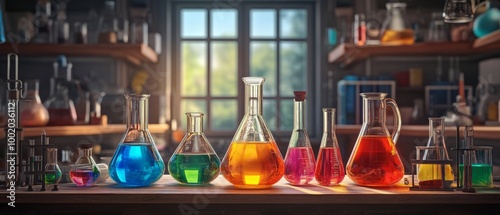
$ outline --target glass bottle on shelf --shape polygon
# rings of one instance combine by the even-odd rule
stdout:
[[[100,172],[92,156],[92,144],[87,143],[78,145],[79,157],[70,171],[70,178],[73,183],[77,186],[82,187],[88,187],[93,186],[96,182],[100,175]]]
[[[209,183],[215,179],[220,174],[220,160],[203,133],[203,113],[192,112],[186,113],[187,117],[187,132],[183,139],[170,159],[168,165],[168,169],[170,174],[174,179],[183,184],[198,185]]]
[[[323,186],[336,185],[340,183],[345,177],[345,172],[341,154],[337,139],[335,132],[335,118],[336,108],[323,108],[323,133],[320,148],[318,154],[318,159],[316,165],[315,174],[315,178],[318,183]]]
[[[423,160],[449,160],[447,149],[445,142],[445,137],[444,133],[445,129],[444,124],[444,118],[430,117],[429,120],[429,137],[426,148],[422,157]],[[445,184],[442,184],[441,165],[437,164],[419,164],[417,170],[417,176],[419,180],[419,188],[450,188],[454,180],[454,176],[452,168],[450,164],[446,164],[444,167],[445,173],[444,179]]]
[[[116,43],[117,41],[118,21],[115,14],[115,2],[113,1],[107,0],[109,1],[105,1],[105,7],[101,14],[99,19],[98,36],[98,42],[101,43]]]
[[[21,104],[20,111],[21,125],[26,127],[33,126],[44,126],[48,123],[49,119],[49,114],[47,110],[42,103],[39,94],[39,80],[28,80],[24,82],[24,90],[25,94]]]
[[[269,188],[281,179],[284,173],[284,162],[278,147],[262,116],[262,89],[265,79],[260,77],[244,77],[242,79],[245,84],[245,114],[235,134],[222,162],[221,171],[224,178],[238,188],[251,189],[260,189]]]
[[[314,153],[312,149],[307,131],[305,128],[305,107],[306,91],[294,91],[295,98],[294,101],[294,126],[285,158],[285,172],[284,177],[291,185],[304,185],[309,183],[314,178],[315,160]]]
[[[47,163],[45,166],[45,171],[50,171],[52,172],[46,174],[45,176],[45,180],[46,184],[58,184],[61,179],[62,175],[62,172],[57,162],[57,152],[58,152],[57,148],[48,148],[47,151]]]
[[[53,29],[54,35],[53,33],[54,38],[52,40],[53,43],[61,43],[59,44],[69,43],[69,34],[70,36],[69,23],[65,20],[67,19],[66,12],[66,2],[64,1],[58,1],[57,8],[57,12],[56,17],[53,23],[54,31]]]
[[[382,30],[381,43],[383,45],[412,45],[414,42],[414,33],[410,25],[406,16],[406,3],[395,2],[395,3],[386,3],[387,12],[387,16],[383,24]]]
[[[126,187],[140,187],[149,186],[160,179],[164,173],[165,166],[161,156],[148,129],[148,100],[151,95],[145,94],[131,94],[126,96],[126,115],[127,129],[112,158],[109,167],[109,174],[112,179],[121,186]]]
[[[73,101],[69,98],[69,94],[68,87],[69,82],[58,82],[55,91],[55,95],[52,96],[45,101],[45,107],[47,108],[49,115],[49,120],[48,125],[55,126],[74,125],[77,119],[77,115],[75,107]]]
[[[134,21],[133,22],[131,28],[131,33],[132,31],[131,38],[132,36],[131,40],[133,44],[143,44],[148,45],[148,32],[149,32],[148,28],[148,24],[145,19],[138,19]]]
[[[35,43],[47,43],[51,42],[52,32],[52,20],[50,19],[51,15],[51,5],[50,0],[38,0],[37,3],[35,15],[35,25],[36,31],[32,40]]]

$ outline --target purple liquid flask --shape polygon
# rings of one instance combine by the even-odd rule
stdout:
[[[294,126],[285,158],[285,172],[284,177],[291,185],[306,185],[314,178],[315,158],[304,123],[305,121],[305,103],[306,91],[295,91],[294,108]]]
[[[339,147],[335,133],[335,108],[323,108],[323,134],[317,160],[315,172],[315,177],[317,181],[320,185],[326,186],[335,185],[339,184],[345,177],[345,171]]]

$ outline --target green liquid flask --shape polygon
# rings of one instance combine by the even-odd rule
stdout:
[[[203,133],[202,127],[203,123],[203,113],[191,112],[186,114],[187,116],[187,132],[183,139],[170,159],[168,165],[169,172],[173,178],[182,184],[193,185],[200,185],[209,183],[215,179],[220,174],[220,160]]]

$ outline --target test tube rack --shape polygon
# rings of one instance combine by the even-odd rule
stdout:
[[[446,160],[423,160],[411,159],[410,161],[412,165],[412,172],[411,181],[412,185],[410,188],[411,191],[455,191],[455,189],[453,188],[447,188],[443,186],[440,187],[442,188],[421,188],[417,185],[415,185],[415,179],[416,169],[415,167],[419,164],[427,164],[440,165],[441,176],[441,184],[444,185],[445,183],[445,165],[452,165],[454,161],[450,159]]]
[[[49,171],[44,169],[47,163],[47,149],[52,148],[57,148],[57,146],[53,144],[48,144],[48,138],[42,132],[40,145],[32,144],[35,140],[31,140],[29,145],[24,146],[29,149],[30,153],[29,160],[24,169],[29,169],[28,171],[24,171],[23,174],[28,177],[28,191],[33,191],[33,186],[35,183],[35,176],[41,176],[41,187],[40,191],[46,191],[46,183],[45,178],[47,174],[56,174],[56,171]],[[34,153],[35,149],[41,149],[42,153],[38,156]],[[54,183],[52,191],[58,191],[58,183]]]
[[[461,158],[465,153],[467,151],[474,153],[475,149],[473,148],[462,148],[460,142],[461,141],[460,134],[460,130],[462,127],[466,127],[465,128],[464,146],[471,145],[473,144],[466,141],[472,141],[473,137],[473,133],[468,133],[467,130],[468,127],[472,130],[472,126],[461,126],[456,126],[456,148],[451,149],[456,151],[456,155],[457,161],[455,164],[455,170],[459,173],[455,174],[457,175],[457,188],[458,190],[462,190],[462,192],[475,192],[475,190],[473,186],[472,185],[472,169],[470,168],[466,169],[465,163],[463,168],[464,170],[464,176],[462,180],[462,176],[460,173],[460,165],[463,161],[461,163],[459,158]],[[464,187],[461,182],[466,186]]]

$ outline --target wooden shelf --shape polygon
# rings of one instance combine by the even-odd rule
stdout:
[[[48,136],[78,136],[87,135],[110,134],[119,134],[125,132],[126,125],[122,124],[110,124],[106,125],[85,125],[63,126],[57,126],[35,127],[31,127],[23,128],[23,137],[33,137],[40,136],[42,131],[45,130]],[[147,126],[151,133],[165,133],[168,129],[168,124],[151,124]],[[5,132],[0,132],[0,138],[5,138]]]
[[[426,125],[403,125],[401,130],[400,137],[428,137],[429,133],[428,126]],[[498,139],[499,137],[498,133],[500,133],[500,126],[474,126],[474,138],[494,139]],[[358,135],[361,127],[361,125],[336,125],[336,133],[340,135]],[[451,136],[455,135],[456,128],[452,126],[445,126],[446,132],[445,130],[447,136]],[[389,125],[389,129],[393,128]]]
[[[467,56],[491,53],[500,53],[500,30],[499,30],[473,42],[435,42],[417,43],[413,45],[401,46],[385,46],[379,45],[358,47],[353,44],[340,44],[328,54],[328,61],[331,63],[339,63],[343,66],[347,66],[355,62],[372,57],[383,56],[435,56],[439,55],[448,56]]]
[[[156,63],[158,60],[158,56],[151,48],[146,45],[138,44],[35,44],[30,43],[26,44],[0,44],[0,54],[16,53],[20,56],[36,56],[59,55],[63,54],[70,56],[105,56],[125,60],[135,65],[139,65],[143,62]]]

